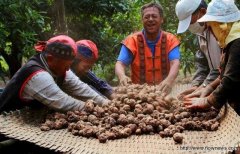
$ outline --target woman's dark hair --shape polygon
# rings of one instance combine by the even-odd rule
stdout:
[[[201,0],[201,2],[197,9],[195,10],[193,14],[197,13],[201,8],[203,8],[207,9],[208,6],[206,2],[204,1],[206,0]]]

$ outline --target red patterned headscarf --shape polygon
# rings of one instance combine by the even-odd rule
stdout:
[[[68,36],[64,35],[60,35],[58,36],[50,38],[48,41],[39,41],[34,47],[36,51],[41,52],[43,51],[48,52],[54,55],[59,57],[68,59],[72,59],[76,56],[77,52],[77,48],[76,44],[74,40]]]
[[[77,46],[78,55],[80,58],[90,62],[90,61],[95,62],[98,58],[98,51],[97,47],[95,43],[89,40],[80,40],[76,42]]]

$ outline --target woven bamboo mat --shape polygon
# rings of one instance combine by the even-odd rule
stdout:
[[[233,151],[233,148],[240,144],[240,117],[234,112],[232,108],[228,107],[226,115],[217,131],[210,132],[206,131],[184,131],[184,139],[182,144],[175,144],[172,138],[162,138],[158,135],[146,135],[136,136],[134,135],[126,139],[111,140],[103,144],[96,139],[92,138],[85,138],[73,135],[65,129],[63,130],[53,130],[46,132],[40,130],[39,126],[47,112],[40,110],[35,110],[25,109],[0,115],[0,133],[12,138],[30,142],[42,147],[48,148],[57,152],[72,153],[89,153],[94,154],[115,153],[152,153],[162,154],[185,153],[226,153],[229,151]],[[183,90],[187,88],[188,85],[176,85],[173,90],[172,95],[175,96]]]

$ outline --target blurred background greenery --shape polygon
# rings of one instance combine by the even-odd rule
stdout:
[[[140,10],[141,6],[146,3],[151,2],[151,0],[64,0],[20,0],[0,0],[0,17],[0,76],[3,81],[12,77],[17,70],[21,67],[23,63],[35,53],[33,47],[37,40],[46,40],[53,35],[62,34],[67,34],[76,40],[83,39],[89,39],[95,42],[98,47],[100,57],[93,69],[94,72],[101,78],[105,79],[111,84],[116,84],[117,81],[115,76],[114,67],[119,51],[121,41],[128,35],[134,32],[142,29]],[[183,75],[191,74],[194,70],[194,54],[198,49],[196,37],[188,32],[177,36],[181,41],[181,71]],[[175,5],[178,0],[154,0],[160,3],[164,9],[164,21],[163,30],[176,34],[178,20],[175,14]],[[238,8],[240,5],[238,2]]]

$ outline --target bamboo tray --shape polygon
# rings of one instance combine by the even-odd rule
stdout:
[[[70,153],[92,154],[117,153],[138,153],[136,154],[145,153],[157,154],[164,153],[162,154],[185,153],[226,153],[234,150],[234,148],[240,145],[240,116],[237,115],[232,108],[228,106],[225,118],[221,122],[219,129],[216,131],[211,132],[205,131],[184,131],[184,139],[182,144],[175,144],[172,138],[161,138],[158,134],[152,135],[131,136],[131,137],[124,139],[111,140],[106,143],[100,143],[96,138],[85,138],[73,135],[65,129],[61,130],[52,130],[45,132],[40,130],[39,126],[47,112],[44,110],[31,110],[28,108],[0,115],[0,133],[6,135],[7,137],[30,142],[42,147],[48,148],[57,152]],[[188,87],[190,85],[176,85],[173,90],[172,95],[175,96],[180,92]]]

